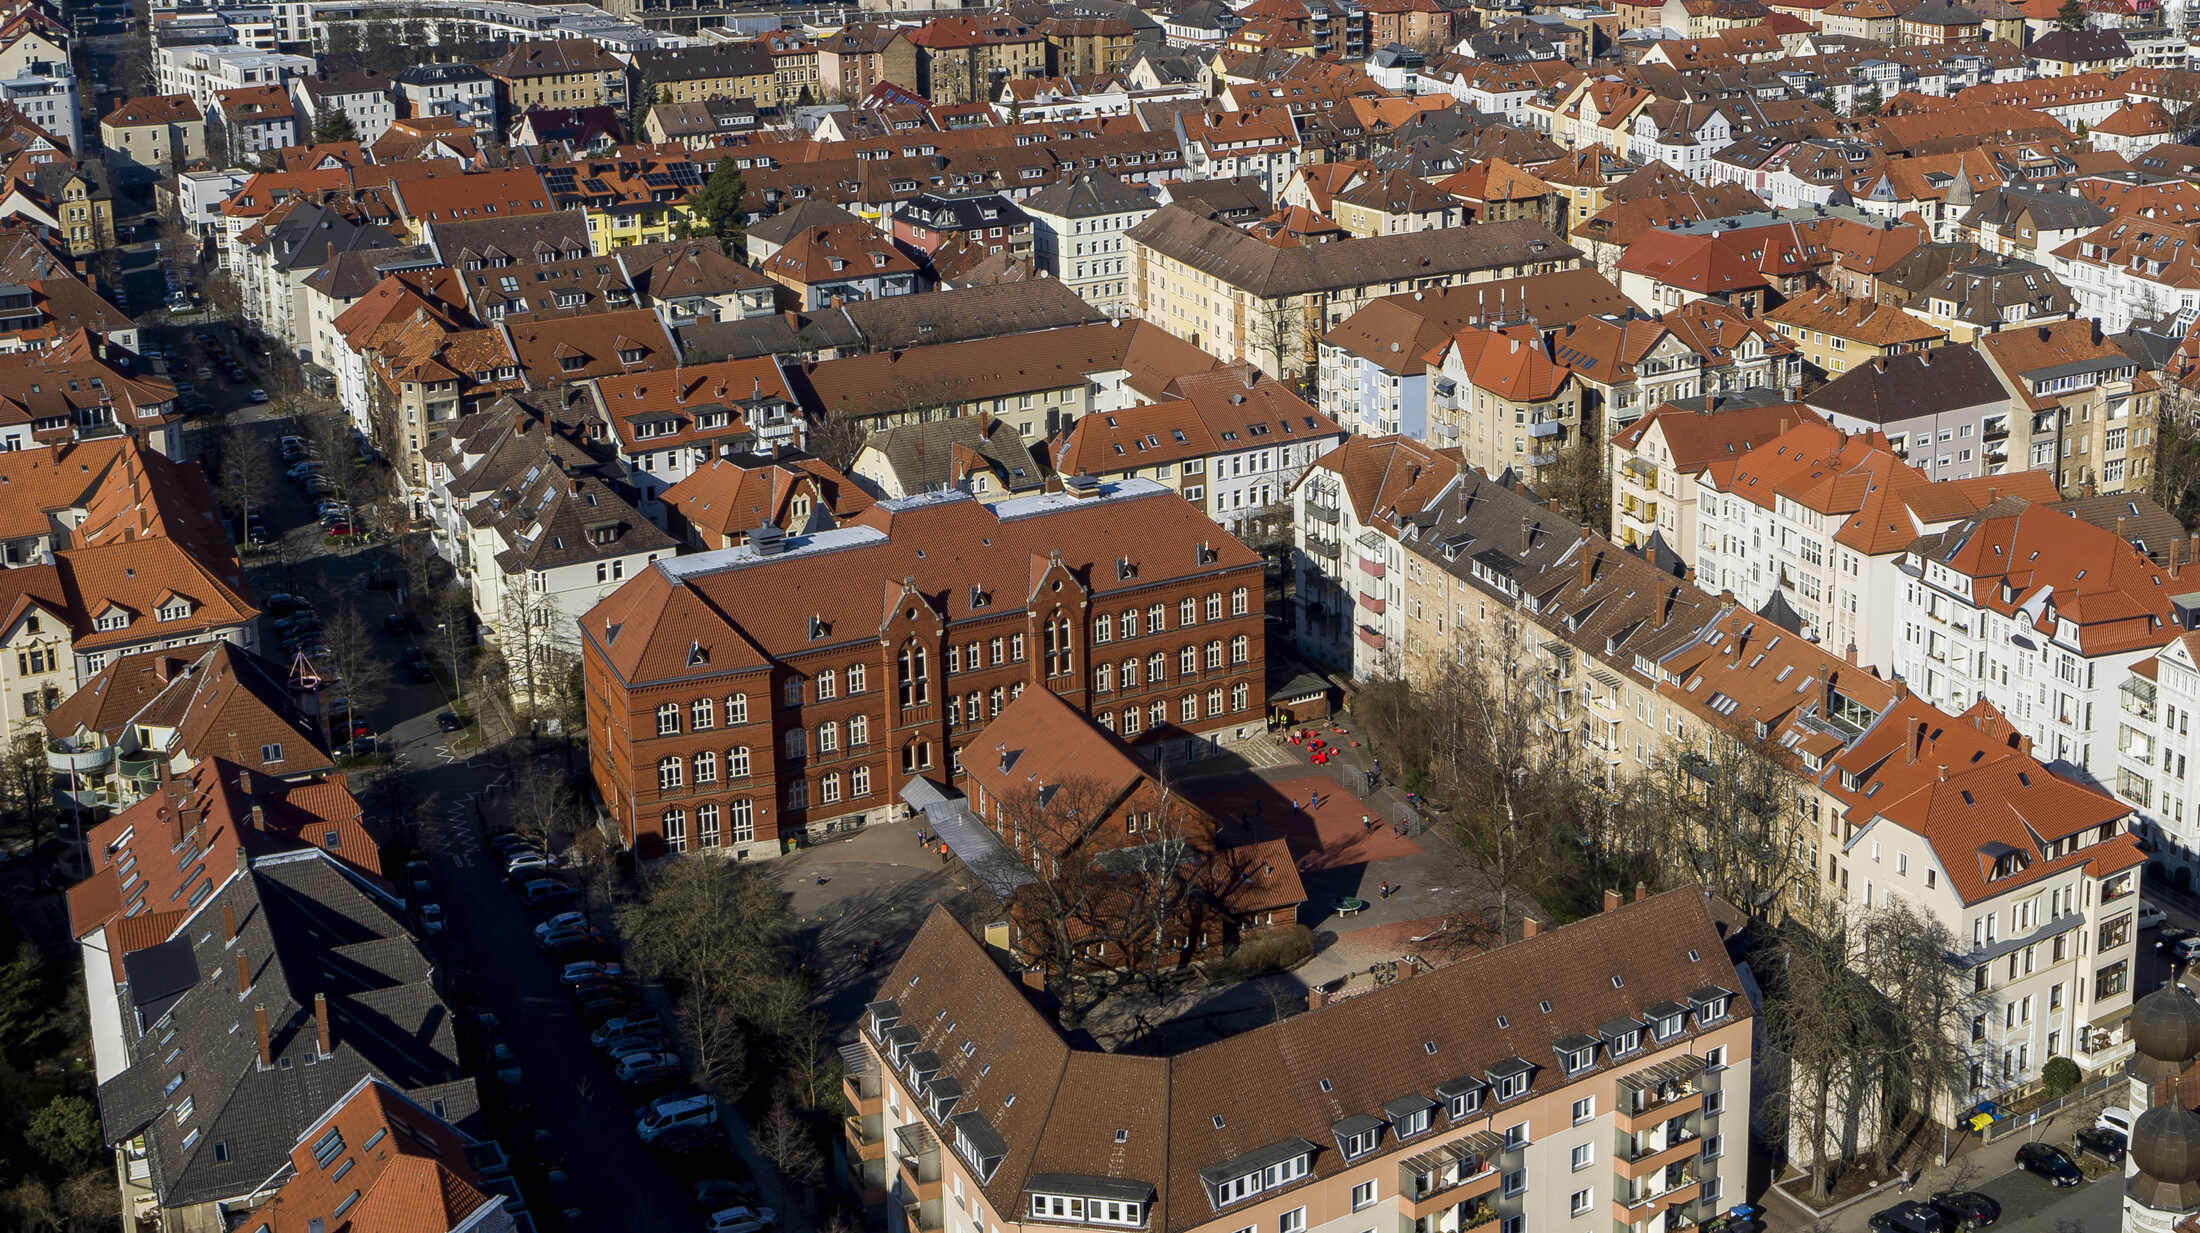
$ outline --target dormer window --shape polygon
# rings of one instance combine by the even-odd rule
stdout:
[[[1380,1143],[1383,1121],[1371,1115],[1355,1114],[1334,1123],[1332,1128],[1340,1151],[1345,1159],[1355,1159],[1375,1150]]]
[[[1597,1041],[1585,1036],[1571,1036],[1558,1041],[1554,1046],[1566,1074],[1573,1075],[1591,1068],[1595,1063]]]
[[[1479,1079],[1469,1076],[1464,1076],[1438,1085],[1436,1091],[1439,1098],[1444,1102],[1447,1115],[1454,1122],[1477,1115],[1481,1110],[1487,1085]]]
[[[1709,986],[1690,993],[1689,1000],[1695,1011],[1699,1025],[1714,1023],[1724,1019],[1727,1015],[1732,993],[1716,986]]]
[[[96,619],[95,628],[101,631],[112,631],[123,630],[129,625],[130,617],[126,611],[119,608],[110,608]]]
[[[586,361],[585,357],[577,355],[568,355],[559,358],[560,370],[568,372],[577,371],[585,367]]]
[[[620,349],[617,354],[621,363],[630,365],[641,363],[644,359],[646,354],[644,349],[637,347]]]
[[[1409,1138],[1430,1129],[1435,1102],[1417,1093],[1386,1102],[1383,1107],[1386,1119],[1390,1122],[1395,1137],[1399,1139]]]
[[[178,596],[171,599],[156,610],[157,619],[164,622],[187,619],[191,612],[191,602]]]

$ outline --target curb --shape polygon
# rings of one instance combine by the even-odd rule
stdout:
[[[1849,1199],[1822,1210],[1813,1207],[1791,1194],[1779,1180],[1772,1182],[1769,1189],[1813,1221],[1824,1220],[1839,1212],[1879,1196],[1891,1187],[1900,1187],[1901,1179],[1889,1179],[1875,1187]]]

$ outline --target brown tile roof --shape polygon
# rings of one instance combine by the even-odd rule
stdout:
[[[1373,437],[1355,435],[1313,463],[1313,468],[1337,473],[1361,525],[1380,527],[1395,538],[1401,523],[1414,517],[1458,483],[1464,470],[1458,450],[1438,450],[1403,436]]]
[[[1763,316],[1765,320],[1786,324],[1797,330],[1822,331],[1828,335],[1879,347],[1902,346],[1946,338],[1946,333],[1896,306],[1880,304],[1875,300],[1848,296],[1826,288],[1788,300]]]
[[[335,768],[318,723],[306,716],[289,693],[284,669],[225,641],[206,649],[182,648],[120,656],[44,717],[48,732],[66,738],[81,729],[100,733],[109,745],[119,744],[128,729],[173,729],[172,740],[160,747],[174,759],[194,761],[217,756],[272,777],[289,778],[327,773]],[[280,760],[267,761],[262,756],[269,746],[280,746]]]
[[[515,43],[502,55],[481,65],[482,71],[505,80],[587,74],[623,74],[626,66],[592,40],[583,38]]]
[[[1969,904],[2016,891],[2055,874],[2081,868],[2098,878],[2144,863],[2135,837],[2120,827],[2129,808],[2103,791],[2055,775],[2031,755],[2031,741],[1984,700],[1953,718],[1915,697],[1903,696],[1866,732],[1836,758],[1821,786],[1840,802],[1852,836],[1882,820],[1925,838],[1961,901]],[[2069,836],[2081,836],[2078,848],[2065,856],[2046,858],[2046,846]],[[2019,867],[1994,877],[1998,857],[2017,856]],[[2116,832],[2110,839],[2086,841],[2105,828]]]
[[[1698,474],[1714,463],[1754,449],[1802,422],[1824,422],[1818,414],[1799,404],[1775,404],[1706,411],[1697,406],[1664,404],[1614,435],[1614,446],[1627,451],[1638,449],[1653,428],[1660,429],[1670,458],[1665,464],[1686,475]]]
[[[446,175],[394,180],[391,186],[396,203],[407,220],[416,226],[442,221],[551,212],[550,194],[534,169],[512,169],[463,175]]]
[[[1026,594],[1035,568],[1054,551],[1101,596],[1150,588],[1171,578],[1241,567],[1258,559],[1179,497],[1143,480],[1104,486],[1100,499],[1076,500],[1062,494],[1018,498],[991,508],[955,494],[935,494],[873,504],[844,528],[791,539],[784,554],[758,558],[743,548],[660,561],[585,614],[581,633],[628,684],[689,677],[691,646],[700,642],[714,672],[763,664],[769,648],[814,648],[813,620],[837,642],[877,630],[882,606],[898,602],[902,579],[914,579],[927,595],[938,594],[947,620],[964,620],[990,609],[972,606],[973,597]],[[1210,542],[1216,557],[1197,565],[1191,552],[1157,557],[1153,545]],[[1120,558],[1139,564],[1139,576],[1119,581],[1114,564]]]
[[[837,526],[857,516],[873,503],[872,498],[844,475],[820,459],[794,455],[746,464],[722,457],[678,481],[660,497],[665,507],[692,529],[691,539],[706,548],[724,547],[743,540],[749,530],[768,523],[795,534]],[[813,503],[809,521],[796,522],[791,507],[796,495],[811,495]]]
[[[2111,531],[2040,504],[2023,504],[2005,499],[1937,534],[1918,539],[1912,551],[1968,580],[1969,602],[2049,634],[2058,630],[2057,618],[2075,625],[2075,635],[2055,634],[2060,641],[2073,642],[2089,657],[2165,645],[2178,630],[2165,571]]]
[[[1149,324],[1126,326],[1107,323],[846,357],[803,366],[793,372],[795,388],[812,412],[877,417],[907,414],[915,409],[1079,385],[1091,375],[1128,370],[1132,388],[1152,398],[1179,376],[1214,368],[1217,360]]]
[[[1641,1023],[1650,1007],[1714,988],[1730,995],[1727,1024],[1752,1013],[1702,892],[1690,888],[1647,898],[1585,920],[1170,1057],[1149,1057],[1072,1048],[948,913],[935,910],[884,983],[874,1009],[893,1016],[952,1078],[1005,1150],[983,1189],[995,1211],[1018,1212],[1035,1176],[1067,1174],[1154,1187],[1151,1229],[1172,1233],[1217,1219],[1202,1172],[1295,1138],[1314,1144],[1311,1175],[1329,1179],[1350,1167],[1332,1147],[1332,1127],[1346,1114],[1382,1115],[1385,1103],[1414,1095],[1434,1102],[1437,1086],[1516,1057],[1537,1068],[1532,1093],[1564,1085],[1552,1066],[1554,1041],[1629,1018]],[[1701,1026],[1691,1016],[1681,1037],[1614,1064],[1598,1049],[1594,1075],[1601,1079],[1694,1049]],[[1537,1010],[1540,1000],[1559,1008],[1555,1017]]]
[[[145,96],[118,101],[114,109],[100,120],[100,124],[118,127],[129,127],[188,123],[202,120],[203,116],[196,102],[187,94]]]
[[[1607,277],[1591,267],[1525,277],[1396,294],[1375,299],[1327,333],[1322,342],[1340,347],[1393,373],[1421,372],[1425,355],[1467,326],[1481,321],[1526,319],[1550,327],[1600,313],[1626,310],[1633,304]]]
[[[503,334],[529,388],[541,388],[671,366],[678,354],[656,313],[640,308],[558,319],[533,320],[502,326]]]
[[[317,1233],[326,1226],[333,1233],[443,1233],[466,1226],[478,1213],[506,1201],[468,1162],[471,1140],[379,1078],[369,1078],[298,1136],[286,1182],[242,1221],[256,1233]],[[332,1129],[355,1151],[345,1158],[354,1162],[340,1180],[314,1156],[313,1145]],[[344,1215],[331,1222],[327,1215],[353,1195]],[[373,1151],[357,1150],[371,1141],[380,1145]]]
[[[1233,287],[1268,299],[1542,263],[1564,265],[1580,254],[1538,222],[1518,220],[1407,234],[1389,234],[1293,248],[1276,248],[1188,203],[1178,202],[1164,207],[1127,233],[1134,245],[1145,246]]]

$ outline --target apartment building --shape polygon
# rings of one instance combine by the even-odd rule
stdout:
[[[1919,536],[1935,534],[2003,499],[2050,502],[2060,496],[2047,476],[2035,473],[1934,482],[1924,471],[1901,460],[1879,434],[1847,434],[1822,423],[1800,424],[1730,462],[1716,462],[1697,476],[1699,531],[1692,557],[1700,586],[1731,592],[1750,609],[1784,608],[1793,631],[1868,665],[1893,666],[1905,585],[1901,564]]]
[[[1318,395],[1324,414],[1366,436],[1400,434],[1420,440],[1431,440],[1431,409],[1439,381],[1426,359],[1466,327],[1527,322],[1547,326],[1631,307],[1620,290],[1599,272],[1583,267],[1534,276],[1404,293],[1375,299],[1321,336],[1317,346],[1319,365]]]
[[[398,73],[391,82],[394,95],[403,102],[406,118],[447,117],[456,124],[482,131],[497,130],[497,82],[473,64],[453,62],[417,64]]]
[[[878,502],[839,527],[796,536],[753,529],[742,546],[656,561],[581,620],[593,776],[605,809],[640,856],[715,850],[756,857],[930,802],[960,785],[964,749],[1016,691],[1046,687],[1162,762],[1188,760],[1263,732],[1265,665],[1260,559],[1176,495],[1149,481],[1072,481],[1064,491],[983,504],[962,493],[941,492]],[[1242,636],[1245,658],[1233,664],[1226,653]]]
[[[1955,713],[1981,699],[2000,709],[2045,758],[2077,764],[2102,783],[2114,777],[2117,758],[2110,731],[2121,708],[2121,689],[2134,667],[2172,641],[2181,626],[2167,575],[2154,561],[2110,530],[2043,505],[2002,502],[1917,541],[1899,563],[1907,582],[1901,590],[1894,667],[1916,693]]]
[[[1523,221],[1278,248],[1228,223],[1198,203],[1176,201],[1129,231],[1137,315],[1226,361],[1250,361],[1277,378],[1298,378],[1316,361],[1315,341],[1376,297],[1571,269],[1579,253],[1537,222]]]
[[[1039,269],[1057,279],[1106,315],[1120,318],[1134,309],[1130,248],[1126,234],[1158,209],[1154,200],[1106,172],[1094,170],[1044,188],[1019,203],[1033,226],[1034,260]]]
[[[1314,462],[1344,441],[1344,430],[1283,385],[1248,365],[1232,365],[1176,379],[1165,401],[1083,416],[1053,450],[1056,473],[1109,479],[1149,478],[1173,489],[1234,534],[1249,534],[1255,521],[1287,520],[1290,491]]]
[[[170,175],[187,164],[205,158],[206,123],[200,108],[188,95],[154,96],[123,100],[99,122],[101,142],[111,166],[125,183],[138,184]]]
[[[1981,352],[1972,345],[1953,345],[1880,359],[1855,367],[1806,396],[1809,406],[1842,431],[1884,433],[1891,449],[1935,480],[1961,480],[2009,472],[2011,398]],[[2015,471],[2025,471],[2021,454]]]
[[[1559,463],[1562,454],[1572,447],[1601,448],[1598,442],[1584,439],[1595,427],[1583,419],[1583,390],[1570,365],[1558,359],[1544,333],[1533,325],[1464,328],[1445,345],[1433,366],[1439,386],[1432,410],[1432,440],[1440,446],[1457,446],[1466,462],[1495,474],[1512,468],[1531,484]]]
[[[479,66],[498,86],[499,115],[510,117],[538,107],[554,108],[600,106],[624,108],[629,100],[627,67],[591,39],[557,39],[516,43],[501,56]]]
[[[2073,492],[2090,485],[2100,492],[2147,491],[2152,481],[2159,396],[2158,381],[2104,336],[2097,321],[2080,319],[1986,335],[1975,342],[2011,400],[2008,451],[2011,466],[2049,472],[2062,489]]]
[[[1788,403],[1706,399],[1702,404],[1661,406],[1611,436],[1607,470],[1613,490],[1611,505],[1615,539],[1627,548],[1640,548],[1658,539],[1667,551],[1688,559],[1700,538],[1696,478],[1713,464],[1754,449],[1798,424],[1816,420],[1810,409]]]
[[[947,912],[934,912],[865,1012],[848,1076],[848,1180],[897,1233],[1035,1232],[1082,1226],[1182,1233],[1341,1233],[1370,1226],[1512,1233],[1559,1228],[1673,1228],[1731,1207],[1745,1182],[1752,1011],[1704,894],[1692,888],[1627,902],[1608,891],[1604,913],[1491,951],[1312,1009],[1168,1058],[1111,1054],[1070,1042]],[[1097,1115],[1089,1093],[1110,1094]]]
[[[646,91],[653,101],[684,103],[721,99],[747,100],[759,106],[773,106],[778,102],[773,58],[763,41],[738,41],[636,52],[630,69],[636,91]]]
[[[1402,659],[1398,643],[1404,632],[1402,578],[1391,576],[1405,565],[1399,538],[1406,524],[1451,495],[1468,473],[1456,450],[1444,451],[1401,437],[1352,437],[1318,460],[1292,493],[1298,579],[1292,601],[1291,629],[1298,654],[1368,681],[1395,674]]]
[[[158,82],[158,93],[164,96],[185,95],[204,113],[212,109],[216,95],[222,91],[257,86],[282,86],[295,77],[312,75],[318,68],[315,58],[230,45],[187,45],[161,47],[156,50],[154,69]]]
[[[1795,340],[1804,359],[1823,373],[1837,375],[1877,359],[1926,349],[1946,341],[1946,330],[1930,324],[1895,306],[1824,290],[1789,299],[1763,316],[1779,334]]]
[[[1947,1093],[1932,1116],[1945,1123],[1966,1105],[2036,1079],[2049,1057],[2068,1056],[2089,1073],[2119,1065],[2131,1052],[2128,1036],[2139,936],[2135,915],[2143,855],[2127,826],[2132,811],[2106,792],[2054,773],[2035,757],[2033,741],[1990,703],[1977,702],[1952,718],[1901,686],[1893,707],[1827,763],[1818,789],[1839,845],[1828,843],[1825,884],[1848,904],[1866,908],[1899,901],[1944,924],[1969,949],[1952,960],[1970,972],[1972,990],[1983,997],[1963,1041],[1971,1057],[1968,1090]]]
[[[288,84],[300,113],[303,133],[309,136],[324,118],[339,114],[349,119],[361,145],[372,145],[386,133],[399,117],[390,79],[370,70],[295,78]]]

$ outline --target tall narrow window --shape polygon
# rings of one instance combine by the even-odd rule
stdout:
[[[909,707],[922,705],[929,701],[927,662],[927,652],[923,647],[904,646],[897,656],[896,669],[898,698],[901,706]]]

